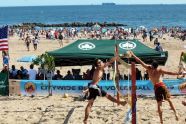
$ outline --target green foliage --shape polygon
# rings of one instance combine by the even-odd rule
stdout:
[[[183,53],[181,57],[181,59],[185,64],[186,62],[186,53]]]
[[[54,71],[55,69],[54,57],[50,56],[46,53],[44,54],[43,54],[37,57],[33,62],[34,65],[39,65],[43,68],[50,71]]]

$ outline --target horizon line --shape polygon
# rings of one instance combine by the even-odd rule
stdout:
[[[164,3],[150,4],[146,3],[148,4],[143,4],[137,3],[139,4],[121,4],[109,5],[95,4],[89,4],[75,5],[76,4],[72,5],[74,4],[70,5],[71,4],[67,5],[24,5],[12,6],[14,5],[10,6],[0,6],[1,7],[37,7],[41,6],[39,7],[52,6],[110,6],[125,5],[186,5],[186,3]]]

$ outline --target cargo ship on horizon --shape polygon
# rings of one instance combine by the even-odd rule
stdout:
[[[115,3],[102,3],[103,6],[110,6],[117,5]]]

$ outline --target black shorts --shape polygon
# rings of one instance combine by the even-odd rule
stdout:
[[[89,91],[89,95],[87,99],[89,100],[94,99],[95,100],[97,96],[100,96],[105,97],[107,93],[103,90],[97,85],[96,86],[98,87],[94,88],[90,87],[91,84],[89,84],[88,87]]]
[[[169,99],[170,98],[170,94],[166,86],[161,86],[155,89],[155,97],[157,101],[157,102]]]
[[[30,43],[28,42],[27,41],[26,46],[29,47]]]

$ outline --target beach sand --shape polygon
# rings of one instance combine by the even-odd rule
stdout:
[[[9,124],[37,124],[41,123],[46,124],[56,124],[61,123],[68,124],[82,124],[84,116],[84,110],[87,103],[86,101],[81,101],[75,100],[75,97],[64,98],[61,96],[53,96],[48,98],[44,97],[38,97],[30,98],[32,97],[14,96],[8,97],[0,97],[0,123],[4,124],[8,123]],[[129,106],[122,107],[107,101],[105,98],[98,98],[95,102],[93,109],[88,120],[89,124],[122,124],[126,116],[126,112],[129,110]],[[28,52],[22,40],[18,40],[18,37],[14,36],[15,37],[10,37],[9,42],[10,52],[9,50],[10,58],[10,65],[14,64],[18,70],[22,64],[25,68],[29,69],[30,63],[23,63],[17,62],[17,59],[23,56],[34,55],[41,55],[42,53],[60,48],[57,40],[47,40],[42,37],[38,46],[38,50],[35,52],[31,43],[31,50]],[[140,124],[159,124],[159,119],[157,111],[157,106],[156,101],[152,98],[139,98],[137,102],[137,122]],[[169,55],[168,60],[164,68],[173,71],[177,71],[178,69],[179,58],[182,51],[185,51],[184,46],[186,43],[176,39],[165,36],[166,40],[161,39],[160,41],[164,49],[168,51]],[[182,100],[186,100],[186,96],[175,96],[172,100],[180,117],[180,121],[176,122],[172,111],[170,109],[167,102],[163,105],[163,119],[166,124],[186,124],[186,108],[181,103]],[[67,67],[59,68],[64,76],[68,70],[72,68]],[[75,40],[64,40],[64,47],[68,44],[73,42]],[[143,43],[145,44],[153,48],[154,48],[153,42],[148,42]],[[72,67],[82,69],[82,72],[87,70],[86,69],[90,67]],[[173,78],[170,76],[166,76],[163,78]],[[2,64],[0,64],[0,68],[2,68]],[[1,63],[3,58],[0,58]]]
[[[75,124],[82,124],[84,117],[84,110],[88,101],[81,101],[74,97],[64,98],[61,96],[39,97],[23,97],[15,96],[13,97],[0,97],[0,123],[4,124],[8,123],[9,124],[17,123],[15,124]],[[128,105],[124,106],[118,106],[109,101],[105,98],[98,97],[93,106],[92,111],[88,120],[88,124],[123,124],[126,114],[130,107]],[[137,120],[138,124],[159,124],[159,117],[158,117],[156,101],[152,98],[139,98],[137,102]],[[181,101],[185,99],[186,97],[181,96],[177,96],[172,99],[173,103],[174,103],[180,119],[179,121],[176,121],[173,112],[168,105],[168,102],[164,102],[163,107],[163,116],[164,124],[186,124],[186,109],[182,104],[181,106]]]

